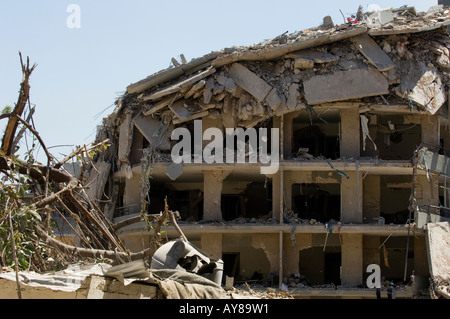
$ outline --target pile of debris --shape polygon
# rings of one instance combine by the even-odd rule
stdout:
[[[110,155],[101,160],[117,163],[117,169],[130,172],[133,162],[130,158],[133,138],[133,126],[139,130],[151,146],[152,161],[168,161],[171,147],[171,133],[175,127],[189,127],[194,120],[206,117],[220,121],[225,128],[237,128],[266,127],[271,118],[306,108],[315,117],[315,109],[331,103],[358,101],[366,106],[366,111],[379,109],[385,106],[433,114],[437,112],[447,99],[448,69],[450,65],[448,36],[444,33],[446,26],[450,24],[449,10],[441,5],[430,9],[430,13],[418,13],[411,7],[384,10],[363,14],[360,21],[338,26],[328,23],[317,28],[280,36],[249,47],[233,47],[210,53],[189,62],[184,59],[180,63],[173,59],[174,65],[128,87],[126,93],[116,101],[116,109],[104,121],[97,140],[110,139],[116,147],[112,148]]]

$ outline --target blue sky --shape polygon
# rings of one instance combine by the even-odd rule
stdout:
[[[427,11],[429,7],[437,4],[437,0],[399,1],[346,1],[245,0],[235,1],[196,0],[186,1],[176,0],[154,1],[132,0],[74,0],[70,1],[52,0],[1,0],[0,8],[0,108],[15,104],[22,76],[18,56],[19,51],[39,65],[31,77],[31,103],[37,105],[34,120],[36,128],[54,156],[61,158],[77,145],[88,144],[95,139],[96,128],[104,117],[113,111],[113,102],[125,91],[127,86],[169,66],[171,58],[184,54],[188,61],[208,53],[232,46],[251,45],[277,36],[287,31],[290,33],[320,25],[324,16],[330,15],[336,25],[344,22],[340,10],[347,16],[355,13],[361,3],[366,11],[368,4],[377,4],[382,8],[390,6],[396,8],[404,5],[415,6],[417,11]],[[70,4],[77,4],[81,10],[81,28],[69,29],[66,22],[70,14],[66,10]],[[59,145],[71,145],[68,147],[53,147]]]

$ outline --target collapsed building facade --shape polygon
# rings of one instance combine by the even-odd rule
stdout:
[[[180,214],[179,225],[189,240],[210,257],[224,260],[224,276],[233,277],[235,282],[257,282],[265,286],[277,287],[286,285],[294,296],[373,296],[374,292],[364,289],[368,275],[367,267],[372,264],[380,265],[382,280],[406,286],[414,276],[418,289],[397,290],[398,297],[410,297],[429,285],[430,270],[426,236],[426,222],[444,220],[450,206],[445,172],[427,162],[425,154],[446,158],[450,145],[448,101],[450,59],[447,26],[450,22],[450,15],[446,7],[438,6],[425,13],[417,13],[411,6],[363,14],[345,25],[337,26],[327,17],[319,27],[277,37],[252,46],[227,48],[190,61],[172,59],[172,66],[129,86],[125,94],[117,100],[114,112],[104,119],[97,136],[98,141],[109,140],[111,146],[96,159],[94,170],[87,174],[90,195],[96,197],[114,223],[125,222],[145,213],[156,214],[163,210],[166,196],[171,208]],[[269,165],[249,160],[255,152],[247,143],[245,163],[225,161],[225,154],[216,153],[215,161],[210,163],[187,156],[183,162],[174,164],[172,150],[181,141],[171,137],[179,127],[190,133],[193,140],[184,141],[194,154],[199,131],[202,150],[216,137],[218,145],[226,145],[227,129],[265,129],[278,132],[264,140],[268,154],[280,158],[276,171],[263,173],[260,168]],[[152,229],[142,220],[117,230],[129,250],[140,251],[148,245]],[[177,238],[177,232],[170,225],[166,227],[167,239]],[[203,135],[209,128],[218,129],[223,135]]]

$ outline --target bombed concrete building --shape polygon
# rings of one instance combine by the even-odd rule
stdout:
[[[234,278],[234,283],[257,283],[265,287],[286,287],[296,297],[328,297],[332,296],[373,297],[375,293],[366,286],[368,265],[379,264],[382,281],[397,284],[397,297],[411,297],[429,286],[430,264],[425,225],[429,222],[445,220],[450,206],[446,172],[443,168],[450,148],[449,110],[448,106],[450,55],[450,40],[447,33],[450,17],[448,7],[438,6],[425,13],[406,7],[365,13],[360,12],[346,24],[337,26],[327,17],[319,27],[280,36],[252,46],[226,48],[189,61],[172,59],[172,66],[131,85],[116,102],[116,108],[99,127],[97,141],[109,140],[111,146],[95,160],[96,172],[91,174],[90,192],[96,197],[114,223],[130,221],[143,213],[157,214],[164,209],[165,197],[170,208],[179,212],[179,225],[191,243],[203,251],[208,257],[224,260],[224,277]],[[137,220],[118,231],[128,248],[137,251],[147,247],[152,230],[144,221]],[[169,224],[165,229],[168,240],[178,235]]]

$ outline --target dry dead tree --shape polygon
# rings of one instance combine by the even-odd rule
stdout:
[[[98,145],[80,147],[61,161],[57,161],[49,152],[39,134],[30,123],[33,114],[28,116],[26,120],[22,118],[26,105],[29,100],[30,89],[29,78],[37,65],[30,66],[29,57],[25,64],[22,59],[22,55],[19,53],[23,76],[18,101],[11,113],[0,115],[0,120],[9,119],[2,140],[0,156],[0,173],[16,182],[15,174],[25,176],[33,194],[32,203],[26,203],[20,198],[20,205],[30,205],[41,217],[41,221],[36,223],[35,230],[40,243],[45,242],[47,246],[58,251],[60,256],[69,260],[88,258],[107,258],[119,263],[151,257],[161,244],[160,228],[169,220],[174,224],[181,237],[186,240],[180,229],[177,227],[174,213],[168,209],[166,200],[164,212],[158,215],[143,215],[138,217],[142,220],[155,222],[153,237],[150,246],[141,252],[132,253],[126,249],[116,232],[120,228],[130,221],[117,225],[113,225],[96,203],[84,191],[86,187],[83,182],[63,169],[63,164],[72,158],[85,154],[89,159],[88,151],[95,150]],[[66,244],[54,238],[50,227],[51,213],[57,213],[65,220],[63,211],[73,217],[79,228],[72,228],[80,238],[80,246],[78,247]],[[25,130],[29,131],[39,143],[47,157],[47,165],[32,161],[26,161],[15,156],[15,146]],[[22,126],[19,133],[15,133],[20,125]],[[95,171],[95,167],[89,158],[90,163]]]

